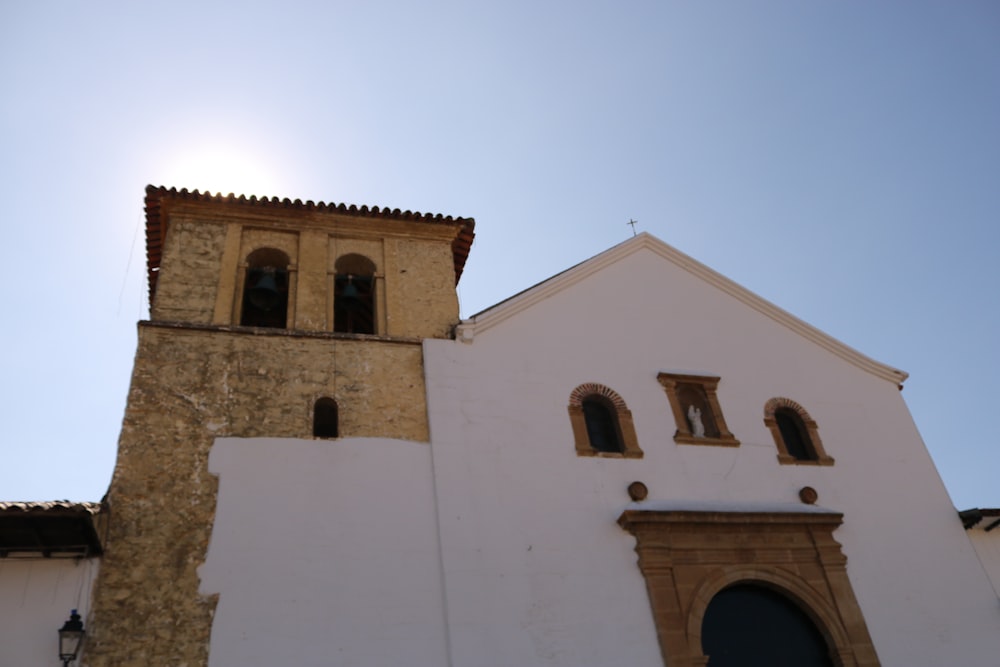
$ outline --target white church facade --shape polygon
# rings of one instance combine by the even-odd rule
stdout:
[[[454,290],[472,242],[474,221],[374,209],[219,197],[150,187],[147,196],[152,316],[140,329],[139,352],[101,539],[99,575],[81,605],[87,633],[80,665],[349,666],[553,667],[618,665],[996,665],[1000,660],[999,531],[991,509],[959,519],[899,391],[906,375],[846,346],[648,234],[641,234],[480,313],[460,320]],[[13,580],[0,558],[0,587]],[[5,614],[19,609],[7,596]]]

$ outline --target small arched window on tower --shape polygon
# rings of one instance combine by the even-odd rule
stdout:
[[[609,387],[595,383],[586,383],[576,388],[571,393],[568,407],[577,454],[581,456],[603,456],[633,458],[640,458],[644,455],[637,441],[631,414],[621,397]]]
[[[347,254],[337,259],[335,266],[334,291],[334,331],[342,333],[372,334],[376,333],[375,292],[375,264],[366,257],[356,254]]]
[[[314,406],[313,425],[313,436],[317,438],[335,438],[339,437],[339,416],[337,403],[334,399],[327,397],[322,397],[316,401]]]
[[[771,430],[778,452],[778,461],[783,464],[799,464],[832,465],[835,460],[826,454],[819,436],[817,424],[801,405],[788,398],[771,398],[765,406],[765,425]]]
[[[248,257],[243,292],[240,325],[247,326],[285,328],[287,324],[289,277],[288,269],[289,263],[288,257],[284,252],[271,248],[261,248],[251,253]]]

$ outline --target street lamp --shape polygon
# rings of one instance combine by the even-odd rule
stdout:
[[[76,609],[72,609],[70,617],[58,631],[59,637],[59,654],[60,658],[63,662],[63,667],[68,667],[69,663],[76,659],[85,634],[82,621]]]

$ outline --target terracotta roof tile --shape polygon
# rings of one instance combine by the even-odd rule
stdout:
[[[452,244],[456,285],[460,278],[474,239],[475,219],[384,208],[319,202],[284,199],[229,194],[225,195],[148,185],[145,200],[148,274],[150,303],[153,301],[162,254],[166,223],[163,207],[165,201],[174,200],[215,203],[228,205],[298,211],[313,211],[345,214],[355,216],[438,224],[461,224],[461,229]]]
[[[62,500],[64,501],[36,501],[20,502],[0,501],[0,513],[10,514],[25,513],[76,513],[96,515],[101,511],[101,504],[94,502],[73,502]]]

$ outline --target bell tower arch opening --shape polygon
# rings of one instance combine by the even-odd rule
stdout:
[[[271,248],[260,248],[250,253],[247,258],[240,321],[240,325],[275,328],[286,328],[288,315],[289,259],[284,252]]]
[[[341,333],[376,334],[375,294],[376,282],[375,278],[376,266],[369,258],[359,254],[346,254],[337,259],[335,265],[334,290],[334,331]]]

